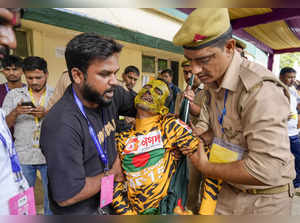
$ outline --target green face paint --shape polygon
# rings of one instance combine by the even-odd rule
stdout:
[[[169,89],[167,85],[162,81],[158,80],[152,80],[141,89],[138,93],[135,99],[135,105],[137,108],[137,105],[150,111],[156,113],[163,115],[167,114],[169,110],[165,105],[166,100],[169,95]]]

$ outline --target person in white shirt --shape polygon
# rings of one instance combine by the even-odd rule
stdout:
[[[19,186],[22,185],[25,190],[28,188],[28,184],[26,181],[25,177],[21,174],[22,179],[19,183],[15,182],[15,175],[12,169],[10,158],[13,142],[8,128],[6,124],[4,115],[2,109],[0,109],[0,132],[1,136],[0,147],[0,208],[0,215],[9,215],[9,199],[18,194],[19,192]],[[15,35],[14,28],[20,26],[20,19],[23,13],[23,9],[9,8],[0,8],[0,17],[1,21],[0,26],[0,61],[6,56],[8,56],[10,49],[15,49],[17,44]]]
[[[290,143],[291,151],[295,157],[295,161],[296,177],[293,182],[295,187],[296,195],[300,196],[300,139],[297,128],[298,121],[298,117],[297,106],[300,102],[300,98],[298,95],[297,91],[293,85],[295,81],[296,77],[296,70],[290,67],[285,67],[281,69],[280,74],[280,80],[289,88],[290,96],[290,113],[288,119],[288,134],[290,139]]]

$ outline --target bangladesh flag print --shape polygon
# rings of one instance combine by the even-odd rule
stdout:
[[[123,167],[125,171],[130,172],[136,172],[144,169],[145,168],[155,165],[160,159],[162,159],[165,153],[165,149],[161,148],[162,149],[151,150],[153,151],[143,153],[141,154],[131,154],[125,155],[124,159],[123,160]]]

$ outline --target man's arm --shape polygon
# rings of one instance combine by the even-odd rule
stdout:
[[[15,125],[17,117],[22,114],[30,114],[33,108],[30,106],[21,106],[22,101],[23,103],[23,98],[17,105],[17,107],[14,103],[14,95],[10,94],[12,93],[10,91],[6,96],[3,103],[3,107],[2,107],[6,114],[6,122],[8,127],[10,128]]]
[[[190,113],[194,116],[199,116],[200,112],[200,106],[191,101],[190,101],[189,105],[190,103],[189,110],[190,108]]]
[[[93,177],[86,177],[85,180],[85,184],[82,190],[70,199],[60,202],[58,202],[59,206],[63,207],[72,205],[84,200],[88,199],[98,193],[99,193],[101,186],[101,180],[104,176],[104,173],[102,173],[98,175]],[[117,158],[115,161],[111,170],[109,170],[107,174],[109,175],[113,174],[114,176],[114,180],[117,181],[122,181],[124,180],[123,173],[122,173],[120,160],[117,156]]]
[[[202,173],[207,177],[216,179],[220,179],[234,183],[238,184],[255,185],[265,185],[249,174],[244,167],[244,161],[242,160],[224,164],[214,163],[209,162],[206,154],[204,151],[204,147],[203,143],[200,143],[197,151],[193,153],[193,151],[189,148],[182,148],[181,150],[183,154],[188,156],[191,160],[194,166]]]
[[[134,104],[135,95],[127,91],[122,87],[120,86],[116,86],[115,94],[114,96],[114,100],[116,101],[118,108],[118,114],[124,116],[135,117],[136,115],[136,110]]]
[[[292,156],[289,147],[289,142],[287,132],[287,120],[289,109],[288,99],[283,94],[282,89],[278,87],[272,82],[264,82],[261,88],[257,88],[251,92],[247,94],[242,107],[243,109],[241,115],[242,129],[248,148],[248,153],[244,155],[243,160],[222,164],[212,163],[208,162],[207,156],[205,155],[203,147],[200,147],[198,152],[191,156],[191,150],[186,154],[187,148],[184,153],[191,157],[193,163],[199,170],[209,177],[217,178],[234,183],[250,185],[272,185],[276,186],[285,184],[290,182],[292,174],[290,169],[292,160]]]

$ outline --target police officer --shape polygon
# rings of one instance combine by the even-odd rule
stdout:
[[[287,130],[287,124],[289,109],[289,97],[285,87],[272,73],[262,66],[242,58],[235,48],[235,41],[232,37],[232,30],[227,9],[213,9],[201,8],[193,11],[175,36],[173,41],[175,45],[183,45],[185,57],[191,62],[192,70],[207,87],[207,100],[202,104],[207,110],[201,108],[199,121],[208,120],[202,126],[206,126],[204,130],[211,133],[214,137],[209,158],[202,147],[196,152],[192,153],[187,149],[182,149],[183,153],[188,155],[195,167],[207,177],[224,180],[219,194],[215,214],[235,214],[239,215],[258,214],[280,214],[287,215],[291,213],[293,190],[291,182],[295,178],[294,159],[290,151]]]
[[[196,125],[200,111],[200,106],[202,101],[203,95],[203,85],[195,74],[192,86],[187,86],[185,91],[179,93],[176,99],[175,106],[175,115],[179,116],[182,103],[185,96],[189,101],[189,119],[192,124]],[[201,173],[188,161],[189,169],[189,177],[188,194],[187,205],[188,209],[192,210],[194,214],[197,214],[200,207],[201,193],[201,188],[200,190],[202,179]],[[186,84],[189,84],[190,80],[192,77],[192,68],[188,60],[184,60],[181,64],[183,71],[184,77]]]

